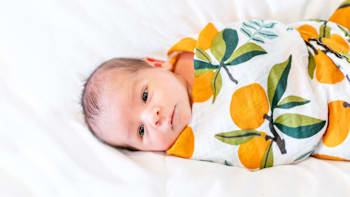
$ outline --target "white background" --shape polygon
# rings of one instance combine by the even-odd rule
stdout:
[[[166,156],[161,153],[151,153],[120,151],[106,146],[97,141],[89,132],[83,121],[80,106],[80,97],[83,83],[93,69],[107,59],[118,56],[138,57],[151,56],[165,59],[166,50],[183,36],[197,33],[206,24],[211,21],[225,23],[247,19],[271,19],[289,23],[304,19],[315,18],[327,19],[343,0],[255,0],[217,0],[179,0],[175,1],[157,0],[34,0],[30,1],[18,0],[7,1],[1,0],[0,11],[0,196],[105,196],[202,196],[309,196],[350,196],[350,163],[329,161],[311,158],[297,165],[281,166],[254,172],[239,168]]]

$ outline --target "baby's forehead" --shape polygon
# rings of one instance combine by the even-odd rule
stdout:
[[[104,127],[101,131],[100,135],[104,140],[109,141],[118,142],[119,145],[123,143],[127,143],[128,132],[132,127],[132,123],[130,118],[132,117],[132,113],[131,109],[133,104],[130,95],[132,95],[131,89],[132,85],[132,80],[127,80],[131,77],[126,76],[129,74],[133,74],[128,71],[116,71],[107,75],[104,81],[104,87],[101,91],[100,96],[103,112],[100,117],[101,124]],[[112,131],[118,131],[117,134]]]
[[[101,77],[103,81],[105,86],[108,88],[116,88],[126,86],[124,85],[130,83],[134,80],[135,72],[132,71],[128,69],[122,68],[118,68],[120,69],[115,69],[108,71],[104,71],[104,73],[102,73],[102,77]]]
[[[95,73],[95,76],[93,76],[93,80],[91,81],[91,85],[102,90],[106,88],[107,85],[112,83],[113,82],[122,82],[126,79],[131,77],[133,72],[132,73],[129,69],[121,68],[114,68],[106,67],[108,68],[103,68]]]
[[[104,110],[110,111],[114,114],[116,110],[122,111],[126,108],[130,108],[132,104],[133,96],[133,92],[135,92],[135,87],[137,83],[137,79],[135,77],[135,73],[127,69],[115,69],[102,75],[101,80],[100,88],[101,92],[100,93],[101,101],[103,104]]]

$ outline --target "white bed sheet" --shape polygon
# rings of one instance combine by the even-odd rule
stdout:
[[[279,20],[288,23],[310,18],[327,18],[343,0],[296,0],[290,1],[268,0],[235,0],[188,0],[167,1],[163,0],[40,0],[27,1],[22,0],[2,1],[0,8],[0,190],[0,196],[153,196],[204,196],[306,196],[311,197],[350,196],[350,164],[346,162],[325,161],[311,158],[296,165],[280,166],[253,172],[240,168],[167,156],[161,153],[151,153],[120,151],[101,144],[89,133],[83,121],[80,104],[80,98],[83,82],[94,68],[107,59],[117,56],[143,57],[148,55],[164,59],[166,50],[180,38],[197,32],[209,21],[228,23],[238,20],[260,18]]]

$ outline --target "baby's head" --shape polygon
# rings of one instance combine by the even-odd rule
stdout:
[[[170,147],[184,128],[191,121],[191,106],[189,96],[190,90],[184,78],[172,71],[172,65],[168,62],[160,61],[149,58],[144,59],[124,58],[115,58],[104,63],[95,70],[88,79],[83,90],[82,103],[86,123],[87,123],[91,132],[104,143],[117,147],[122,147],[147,151],[165,151]]]

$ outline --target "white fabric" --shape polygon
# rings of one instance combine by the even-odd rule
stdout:
[[[259,1],[248,0],[240,1],[224,0],[220,1],[202,0],[195,1],[133,0],[106,0],[100,1],[84,0],[27,0],[3,1],[0,7],[0,127],[0,196],[169,196],[318,196],[350,196],[350,164],[345,162],[325,161],[311,158],[296,165],[280,166],[255,172],[251,172],[245,169],[204,162],[181,159],[159,153],[151,153],[119,151],[101,144],[88,131],[83,121],[79,104],[83,82],[91,71],[104,60],[117,56],[148,56],[166,58],[165,51],[181,37],[196,33],[209,21],[228,23],[236,20],[260,18],[279,20],[285,23],[311,18],[327,18],[343,0],[301,0],[285,1],[273,0]]]

